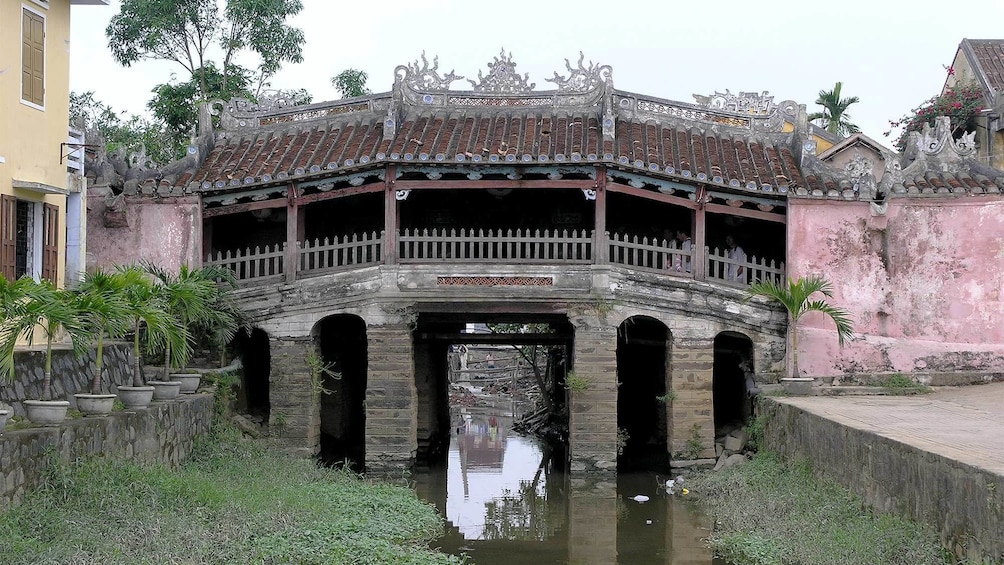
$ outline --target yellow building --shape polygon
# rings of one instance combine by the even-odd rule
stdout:
[[[0,0],[0,272],[9,279],[27,275],[51,280],[61,286],[68,280],[72,281],[83,268],[85,212],[81,135],[69,130],[69,54],[71,5],[108,5],[110,0]]]

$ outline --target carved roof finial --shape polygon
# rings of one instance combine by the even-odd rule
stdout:
[[[768,90],[761,93],[753,92],[741,92],[733,95],[728,88],[725,93],[717,92],[711,95],[692,95],[698,105],[713,109],[737,113],[763,115],[772,113],[776,106],[773,101],[773,96],[770,96]]]
[[[423,50],[420,58],[421,64],[417,60],[404,66],[398,66],[394,73],[401,78],[413,89],[420,91],[446,91],[450,89],[451,82],[465,78],[456,74],[452,71],[442,76],[438,73],[438,56],[434,56],[431,68]],[[403,74],[398,71],[403,71]]]
[[[478,75],[479,82],[468,79],[475,92],[484,93],[513,94],[520,94],[532,91],[535,87],[535,83],[528,83],[529,79],[528,73],[521,77],[515,70],[516,64],[512,59],[511,52],[507,56],[504,47],[489,65],[489,71],[486,77],[479,70]]]
[[[584,55],[581,50],[577,68],[573,68],[568,58],[564,59],[569,74],[567,78],[560,75],[555,70],[553,78],[545,80],[556,84],[559,92],[571,92],[576,93],[587,92],[594,89],[607,82],[612,83],[612,68],[607,65],[602,65],[589,61],[588,67],[584,66]]]

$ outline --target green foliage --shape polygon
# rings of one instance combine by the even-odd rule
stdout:
[[[931,388],[923,385],[900,373],[895,373],[884,380],[873,384],[877,386],[885,387],[887,394],[894,395],[903,395],[924,394],[932,392]]]
[[[822,111],[810,114],[808,118],[835,135],[843,137],[861,131],[858,127],[850,122],[850,116],[847,112],[850,105],[859,102],[859,97],[841,98],[842,83],[838,81],[832,90],[821,90],[815,103],[823,107]]]
[[[418,500],[408,488],[366,481],[351,473],[317,466],[313,461],[287,456],[225,428],[216,428],[208,439],[200,441],[190,461],[178,470],[102,458],[85,461],[73,466],[49,464],[48,487],[32,493],[23,504],[0,513],[0,552],[6,563],[348,563],[424,565],[458,563],[462,560],[427,549],[427,543],[442,532],[442,521],[431,506]]]
[[[842,565],[850,563],[881,563],[887,565],[943,565],[949,563],[936,540],[936,534],[915,523],[890,515],[877,515],[866,508],[862,501],[831,481],[816,479],[807,464],[785,465],[773,454],[762,451],[745,464],[688,479],[688,488],[713,515],[717,527],[708,540],[716,554],[737,565],[757,564],[810,563],[817,565]]]
[[[214,63],[209,62],[198,70],[198,75],[179,82],[175,80],[155,86],[152,91],[153,97],[146,105],[158,122],[164,124],[173,154],[177,157],[183,156],[190,139],[197,129],[198,123],[198,104],[204,98],[229,100],[234,97],[255,99],[251,91],[253,78],[250,71],[237,65],[232,65],[225,71],[218,69]]]
[[[694,424],[691,428],[691,434],[687,441],[682,455],[687,459],[698,459],[704,448],[704,447],[701,435],[701,428],[699,424]]]
[[[184,352],[189,340],[189,332],[171,312],[165,293],[159,291],[164,287],[156,285],[148,271],[137,265],[117,267],[118,271],[114,276],[119,278],[131,323],[133,334],[133,386],[143,386],[139,365],[141,357],[141,341],[145,341],[145,349],[147,353],[157,353],[170,347],[172,351]]]
[[[847,311],[831,305],[824,300],[810,300],[811,296],[817,292],[832,298],[832,284],[819,274],[794,280],[789,277],[786,285],[780,285],[770,279],[755,282],[747,290],[750,296],[745,300],[747,301],[754,296],[764,296],[778,301],[786,308],[791,320],[793,367],[793,376],[799,376],[798,365],[798,322],[805,313],[815,311],[824,313],[834,321],[838,334],[838,341],[841,346],[845,340],[853,337],[852,321]]]
[[[13,281],[9,281],[0,273],[0,384],[12,382],[15,376],[14,357],[14,350],[17,339],[21,333],[25,314],[25,305],[27,301],[28,292],[34,281],[29,277],[23,277]]]
[[[106,337],[117,338],[122,336],[131,329],[132,317],[126,297],[125,285],[127,281],[122,277],[99,269],[87,272],[76,290],[77,300],[83,323],[83,331],[88,343],[96,342],[95,370],[91,385],[91,394],[100,394],[103,375],[103,345]]]
[[[949,116],[952,137],[956,138],[975,126],[974,120],[984,108],[985,101],[982,89],[976,83],[959,84],[940,95],[932,97],[897,120],[890,120],[890,126],[902,128],[899,136],[894,143],[897,151],[904,152],[911,132],[922,132],[925,126],[934,127],[936,117]],[[884,132],[885,137],[890,137],[892,130]]]
[[[158,120],[152,120],[139,116],[131,116],[123,112],[117,112],[109,106],[95,99],[93,90],[81,93],[70,92],[70,123],[84,129],[87,133],[88,143],[94,143],[95,138],[102,140],[109,155],[120,151],[123,157],[145,151],[146,156],[156,164],[165,164],[183,156],[187,142],[180,146],[168,134],[165,124]]]
[[[343,71],[331,78],[331,84],[339,93],[342,98],[346,98],[360,96],[371,94],[371,91],[365,86],[369,76],[364,71],[350,68]]]
[[[205,381],[215,386],[214,393],[214,400],[215,422],[228,422],[232,414],[232,410],[236,397],[237,389],[241,384],[241,376],[239,370],[229,370],[207,373],[202,377]]]
[[[673,390],[669,390],[666,394],[662,395],[656,396],[656,401],[663,404],[667,404],[672,402],[676,400],[677,396],[676,392]]]
[[[748,439],[748,447],[754,451],[758,451],[764,447],[765,432],[767,424],[774,415],[776,411],[776,403],[765,401],[763,398],[757,397],[755,408],[755,415],[745,427]]]
[[[616,443],[618,456],[623,454],[623,452],[627,444],[630,439],[630,434],[626,428],[618,428],[617,435],[617,439]]]
[[[577,392],[581,392],[589,389],[592,384],[592,380],[588,377],[579,375],[573,371],[567,374],[565,380],[565,385],[568,390]]]
[[[341,378],[341,373],[333,370],[334,364],[329,362],[327,364],[320,355],[315,351],[310,351],[307,356],[306,361],[310,373],[311,383],[311,392],[315,395],[331,395],[333,391],[325,387],[323,383],[325,376],[336,380]]]
[[[278,411],[274,413],[273,412],[271,425],[275,430],[276,437],[282,437],[285,430],[288,424],[288,415],[282,411]]]
[[[302,2],[298,0],[226,0],[221,14],[217,0],[122,0],[119,12],[113,16],[106,30],[109,46],[116,61],[125,66],[147,59],[171,61],[180,64],[196,81],[200,100],[207,100],[211,92],[207,86],[207,69],[213,55],[219,49],[218,66],[225,78],[229,76],[236,56],[242,53],[253,53],[258,61],[256,72],[259,84],[264,84],[285,62],[298,63],[302,61],[303,31],[289,25],[287,20],[302,11]],[[229,89],[225,81],[223,91]]]

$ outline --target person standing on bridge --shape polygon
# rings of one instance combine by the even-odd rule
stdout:
[[[737,245],[732,235],[727,235],[725,241],[727,252],[727,258],[732,261],[728,263],[726,269],[726,280],[733,281],[746,282],[746,277],[745,264],[747,260],[747,256],[742,247]]]
[[[674,269],[678,272],[692,272],[692,243],[691,236],[682,230],[677,230],[675,240],[677,247],[683,252],[675,255],[674,263]]]

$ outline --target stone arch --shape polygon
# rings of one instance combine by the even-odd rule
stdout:
[[[366,417],[365,404],[368,364],[367,330],[365,321],[361,317],[351,314],[334,314],[320,319],[311,330],[318,352],[318,361],[325,368],[321,373],[318,383],[322,388],[319,395],[320,411],[320,459],[330,464],[341,464],[348,461],[354,469],[362,470],[365,463],[365,441]]]
[[[671,332],[665,323],[653,317],[642,315],[627,317],[617,328],[617,417],[619,457],[618,462],[620,468],[662,468],[668,463],[669,418],[667,393],[670,389],[670,372],[667,368],[671,344]]]
[[[751,386],[755,386],[752,382],[754,368],[754,347],[753,340],[745,334],[734,331],[722,331],[714,338],[714,354],[712,383],[714,420],[716,432],[728,427],[737,427],[746,423],[752,415],[752,404],[748,390],[747,377]]]

